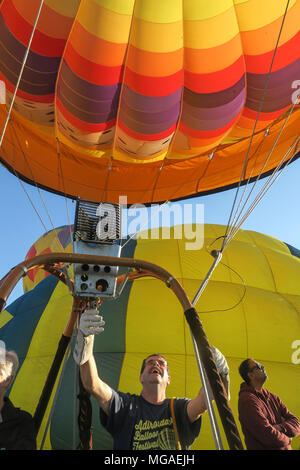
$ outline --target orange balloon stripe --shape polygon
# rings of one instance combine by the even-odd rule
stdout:
[[[80,120],[70,113],[64,106],[58,97],[56,95],[55,101],[58,108],[65,118],[73,127],[86,133],[95,133],[104,131],[111,128],[115,125],[116,119],[103,123],[98,123],[96,124],[84,122]]]
[[[69,39],[69,42],[78,55],[93,63],[113,67],[122,65],[125,59],[127,44],[119,44],[110,42],[96,36],[88,31],[76,20]]]
[[[277,49],[273,65],[272,66],[272,72],[274,72],[281,69],[295,61],[299,57],[300,45],[300,30],[298,34],[291,39],[286,43]],[[269,72],[270,67],[274,54],[274,49],[264,54],[258,55],[245,55],[245,60],[247,72],[263,74]],[[299,75],[300,77],[300,70]]]
[[[240,34],[243,48],[245,55],[260,55],[274,50],[276,45],[283,20],[283,16],[280,16],[278,19],[258,29],[247,31],[241,31]],[[284,26],[281,32],[279,46],[280,47],[288,42],[298,33],[299,29],[300,3],[298,0],[290,10],[289,10],[284,22]]]
[[[33,26],[27,22],[23,18],[14,7],[12,3],[6,1],[1,8],[1,11],[7,25],[12,34],[26,47],[27,46],[32,32]],[[53,38],[44,34],[37,29],[36,28],[31,45],[31,50],[39,54],[51,57],[60,56],[63,52],[65,46],[66,40]]]
[[[38,30],[46,36],[65,40],[68,38],[74,19],[74,17],[61,14],[55,10],[51,1],[51,7],[44,1],[38,21]],[[32,0],[13,0],[14,7],[22,18],[30,25],[34,24],[40,1]]]
[[[141,50],[131,45],[129,47],[126,65],[130,69],[135,73],[142,76],[157,77],[165,77],[170,76],[182,70],[183,66],[183,49],[176,50],[171,52],[159,53]]]
[[[229,135],[232,137],[239,138],[249,137],[252,135],[255,123],[255,119],[246,118],[245,116],[241,116],[241,117]],[[256,133],[260,131],[261,130],[266,129],[267,126],[273,122],[271,121],[262,121],[258,120],[256,124],[255,131]]]
[[[112,85],[118,83],[122,81],[123,70],[123,66],[121,65],[113,67],[110,67],[92,62],[85,58],[79,55],[75,50],[72,45],[68,43],[65,50],[64,58],[66,62],[70,68],[76,75],[85,80],[93,83],[99,85]]]
[[[231,40],[226,43],[220,45],[209,49],[202,49],[184,48],[184,69],[190,73],[199,74],[213,73],[225,69],[231,64],[235,63],[242,55],[242,49],[240,35],[238,34]]]
[[[212,93],[220,91],[229,88],[239,81],[245,72],[244,65],[244,61],[242,56],[237,61],[225,69],[213,73],[203,74],[195,74],[185,71],[184,78],[184,82],[186,87],[195,92],[200,93]]]

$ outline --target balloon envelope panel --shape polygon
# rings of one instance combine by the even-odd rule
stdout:
[[[63,2],[48,0],[43,5],[16,95],[14,110],[0,154],[2,162],[25,179],[59,193],[90,200],[103,200],[117,202],[120,195],[127,195],[128,203],[160,201],[217,190],[236,184],[239,180],[250,142],[252,146],[244,179],[257,176],[283,125],[286,115],[296,102],[295,88],[298,79],[300,42],[298,31],[300,4],[295,0],[287,1],[225,0],[210,3],[205,0],[126,0],[70,0]],[[12,98],[38,10],[38,2],[18,0],[7,0],[0,5],[0,79],[5,85],[8,104]],[[280,161],[294,141],[299,125],[299,109],[295,108],[263,170],[267,173]],[[5,123],[7,109],[3,104],[0,108],[0,125]]]
[[[72,253],[72,247],[73,225],[70,226],[64,226],[48,231],[31,246],[27,254],[25,260],[30,259],[43,254],[49,254],[55,252],[65,252]],[[33,288],[46,277],[50,274],[42,269],[35,268],[30,270],[27,276],[23,278],[23,288],[25,293]]]
[[[293,255],[286,244],[271,237],[254,232],[240,230],[225,251],[222,259],[196,306],[209,340],[225,354],[230,367],[231,389],[231,404],[238,427],[237,399],[241,379],[238,373],[238,366],[246,357],[252,357],[265,365],[268,376],[266,387],[281,397],[290,410],[299,417],[300,370],[292,355],[295,351],[293,343],[300,338],[300,292],[298,282],[300,271],[300,259]],[[106,322],[105,331],[95,339],[95,357],[103,378],[113,387],[133,393],[140,393],[139,373],[142,361],[148,354],[159,352],[166,355],[169,363],[171,382],[167,390],[168,396],[195,397],[201,385],[189,329],[177,299],[163,283],[153,278],[142,278],[126,285],[121,297],[114,301],[103,302],[101,310]],[[15,349],[21,357],[21,366],[10,394],[16,405],[34,412],[61,334],[67,321],[71,305],[71,297],[66,286],[48,276],[6,309],[0,316],[1,337],[10,349]],[[146,238],[134,240],[127,244],[122,255],[160,263],[181,282],[189,297],[193,298],[212,263],[208,248],[224,231],[225,227],[214,225],[204,225],[204,247],[197,251],[186,251],[186,240],[174,238],[175,228],[168,240]],[[50,428],[43,448],[68,449],[78,445],[78,433],[73,434],[73,425],[77,423],[78,404],[75,384],[78,371],[71,355],[68,359],[53,410]],[[111,437],[100,426],[98,405],[93,399],[93,445],[95,449],[110,449],[112,445]],[[215,449],[208,415],[205,414],[200,435],[193,445],[193,449]],[[42,438],[53,401],[53,395],[39,434],[39,443]],[[293,448],[299,448],[299,437],[293,440]],[[224,445],[228,445],[219,421]]]

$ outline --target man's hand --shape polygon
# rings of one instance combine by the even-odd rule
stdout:
[[[98,313],[98,309],[87,309],[81,316],[79,324],[76,342],[73,354],[73,358],[78,365],[82,365],[89,360],[93,353],[94,339],[94,334],[99,334],[103,332],[105,323],[102,317]]]
[[[81,315],[79,325],[79,329],[85,337],[91,335],[99,334],[103,332],[104,330],[105,322],[101,316],[99,314],[97,309],[89,309],[91,310],[87,310]]]
[[[229,373],[229,367],[226,360],[224,356],[218,349],[213,346],[211,346],[212,354],[216,364],[218,370],[221,375],[225,375]]]

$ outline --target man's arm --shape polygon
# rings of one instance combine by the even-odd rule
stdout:
[[[254,396],[245,401],[241,400],[239,404],[239,416],[241,424],[245,426],[250,433],[266,448],[272,448],[274,449],[284,447],[290,444],[291,440],[288,436],[278,429],[278,426],[270,424],[264,413],[264,405],[260,405],[259,401]]]
[[[112,389],[103,381],[99,377],[96,363],[93,354],[94,340],[94,336],[103,332],[105,323],[99,314],[97,308],[89,308],[82,314],[80,318],[76,341],[73,353],[74,360],[80,367],[80,372],[82,383],[84,388],[95,397],[105,414],[109,414],[110,401],[112,396]]]
[[[93,355],[84,364],[80,365],[80,372],[82,383],[85,389],[94,396],[105,414],[109,414],[110,401],[112,396],[112,390],[109,385],[100,379],[95,360]]]
[[[300,422],[298,418],[294,415],[292,414],[279,397],[277,397],[278,402],[279,402],[281,413],[281,423],[276,424],[278,425],[280,431],[284,433],[288,436],[292,438],[298,436],[300,433]]]
[[[207,410],[203,389],[201,388],[198,394],[194,399],[190,400],[187,406],[187,412],[189,419],[191,423],[195,421]]]

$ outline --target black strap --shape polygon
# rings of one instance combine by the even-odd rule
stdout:
[[[77,448],[79,450],[92,450],[92,406],[90,398],[90,394],[85,390],[82,384],[80,376],[79,377],[79,386],[80,392],[77,398],[79,399],[79,411],[78,418],[79,434],[80,442]]]

